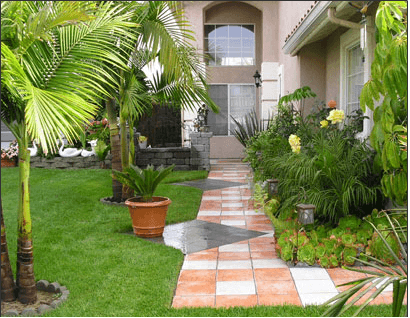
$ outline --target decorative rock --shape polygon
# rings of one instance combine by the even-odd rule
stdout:
[[[48,311],[52,310],[52,309],[49,305],[43,304],[41,305],[40,305],[38,309],[37,310],[37,311],[40,315]]]
[[[21,316],[37,316],[37,313],[35,309],[30,307],[31,308],[27,308],[22,311]]]
[[[19,315],[18,311],[14,309],[11,309],[7,311],[4,315],[5,316],[10,317],[14,317],[19,316]]]
[[[58,307],[61,303],[62,302],[58,300],[54,300],[50,305],[50,307],[54,309]]]
[[[58,288],[60,287],[60,284],[57,282],[56,282],[49,284],[49,285],[46,291],[54,293],[56,293]]]
[[[36,285],[36,286],[38,290],[46,291],[49,285],[49,282],[46,280],[39,280]]]
[[[64,293],[62,292],[67,291],[67,288],[64,286],[59,286],[56,290],[57,293]]]

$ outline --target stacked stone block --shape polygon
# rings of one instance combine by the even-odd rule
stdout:
[[[72,157],[56,157],[51,159],[47,159],[42,157],[31,157],[30,162],[30,166],[33,168],[59,169],[101,169],[101,163],[97,156],[84,157],[80,156]],[[104,161],[107,168],[111,169],[111,159],[113,155],[109,154]]]
[[[210,132],[195,132],[190,134],[191,142],[191,159],[190,164],[192,170],[205,170],[210,171],[210,139],[214,133]]]
[[[190,170],[190,148],[186,147],[170,147],[166,148],[155,148],[139,149],[139,151],[136,151],[136,164],[141,168],[146,168],[147,165],[151,164],[156,168],[162,165],[165,167],[175,164],[174,170]]]

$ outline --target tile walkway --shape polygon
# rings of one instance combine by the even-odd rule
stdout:
[[[215,190],[204,191],[202,200],[197,219],[231,226],[243,229],[265,232],[267,234],[258,237],[197,252],[186,255],[179,278],[173,301],[173,307],[220,307],[291,304],[303,306],[314,304],[321,304],[346,288],[335,286],[365,276],[365,274],[349,271],[339,268],[332,269],[314,268],[289,268],[286,263],[277,257],[273,235],[274,231],[270,221],[263,213],[255,211],[251,199],[251,191],[248,187],[247,180],[250,173],[249,167],[239,161],[229,160],[220,160],[211,164],[211,170],[208,178],[234,182],[240,182],[244,185]],[[371,304],[392,303],[392,288],[381,293]]]

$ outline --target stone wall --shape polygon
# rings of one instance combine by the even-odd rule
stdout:
[[[41,157],[35,156],[37,157],[31,157],[30,161],[30,165],[32,168],[61,169],[84,169],[82,168],[91,169],[101,169],[101,163],[97,156],[84,157],[80,156],[72,157],[56,157],[52,159],[48,159]],[[111,159],[112,157],[110,153],[106,158],[104,162],[107,169],[111,169]]]
[[[136,164],[141,168],[145,168],[149,163],[157,167],[161,165],[166,167],[175,164],[175,170],[210,170],[210,139],[213,133],[198,132],[196,133],[191,133],[191,148],[187,147],[178,147],[156,148],[139,149],[138,141],[135,142],[136,148],[135,154]],[[35,168],[58,169],[101,169],[101,164],[97,156],[83,157],[79,156],[75,157],[58,157],[52,159],[48,159],[40,157],[31,157],[31,167]],[[104,161],[106,169],[111,169],[111,160],[112,156],[110,153]],[[137,140],[138,134],[135,139]]]

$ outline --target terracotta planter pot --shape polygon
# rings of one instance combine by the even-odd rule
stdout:
[[[6,157],[7,158],[2,158],[1,161],[1,167],[16,167],[17,163],[15,159],[10,159]]]
[[[169,204],[172,202],[169,198],[163,197],[153,197],[153,202],[144,202],[140,201],[139,202],[140,198],[134,197],[125,201],[125,203],[128,207],[132,221],[134,234],[141,237],[155,237],[162,236],[164,229],[166,216]]]

